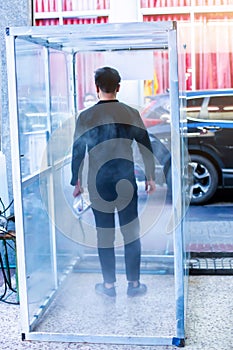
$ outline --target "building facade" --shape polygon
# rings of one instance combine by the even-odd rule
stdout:
[[[176,20],[179,25],[180,36],[186,47],[185,59],[186,65],[186,90],[229,88],[233,86],[233,26],[232,18],[233,8],[233,0],[110,0],[20,0],[9,3],[4,1],[0,9],[2,21],[0,29],[1,39],[1,57],[0,61],[1,73],[1,111],[0,115],[1,137],[1,150],[6,157],[7,171],[7,180],[9,188],[10,201],[13,196],[11,187],[11,161],[8,101],[6,59],[4,34],[6,26],[49,25],[60,25],[101,23],[129,21],[153,21]],[[154,76],[150,80],[145,82],[145,90],[147,94],[162,93],[168,88],[167,53],[162,53],[165,59],[154,60],[155,64]],[[88,60],[84,57],[79,61],[80,69],[83,75],[90,71],[91,63],[90,54]],[[94,91],[93,78],[90,73],[90,79],[85,81],[86,85],[80,84],[80,89],[84,89],[82,95],[87,91]],[[60,80],[55,79],[58,85]],[[83,101],[79,101],[81,107]]]
[[[34,25],[55,25],[99,23],[130,21],[157,21],[174,20],[178,22],[181,37],[186,46],[186,90],[215,89],[229,88],[233,86],[233,24],[232,20],[233,4],[233,0],[127,0],[129,1],[114,0],[34,0],[33,17],[33,21]],[[154,67],[158,86],[156,91],[162,93],[167,87],[164,81],[164,67]]]

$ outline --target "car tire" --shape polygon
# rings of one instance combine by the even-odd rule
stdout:
[[[191,154],[191,160],[189,164],[192,168],[191,191],[191,204],[203,204],[207,202],[212,198],[216,191],[218,186],[218,173],[216,168],[210,160],[201,155],[197,155]]]

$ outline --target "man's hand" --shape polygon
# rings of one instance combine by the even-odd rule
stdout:
[[[75,186],[73,193],[73,197],[77,197],[79,194],[83,192],[83,189],[80,183],[80,180],[78,180]]]
[[[154,193],[156,189],[156,185],[154,180],[148,180],[150,181],[146,181],[145,184],[145,189],[148,194],[150,194]]]

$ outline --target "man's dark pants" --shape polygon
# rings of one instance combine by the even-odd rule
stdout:
[[[109,283],[114,283],[116,280],[116,262],[114,245],[115,237],[115,213],[117,212],[119,220],[120,229],[124,240],[125,265],[126,269],[126,276],[128,281],[139,281],[140,275],[141,245],[139,235],[140,229],[138,215],[138,201],[137,186],[134,178],[126,181],[125,191],[123,186],[123,195],[118,195],[116,191],[117,181],[103,181],[99,184],[97,184],[97,189],[100,196],[104,201],[104,206],[101,205],[101,201],[95,198],[91,198],[92,208],[94,214],[97,232],[97,239],[98,251],[104,282]],[[130,181],[131,187],[131,191],[127,191],[127,181]]]

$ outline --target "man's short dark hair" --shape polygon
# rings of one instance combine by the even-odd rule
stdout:
[[[108,93],[110,93],[115,92],[121,80],[121,78],[117,70],[113,68],[109,67],[103,67],[98,69],[97,69],[95,73],[95,83],[103,92]]]

